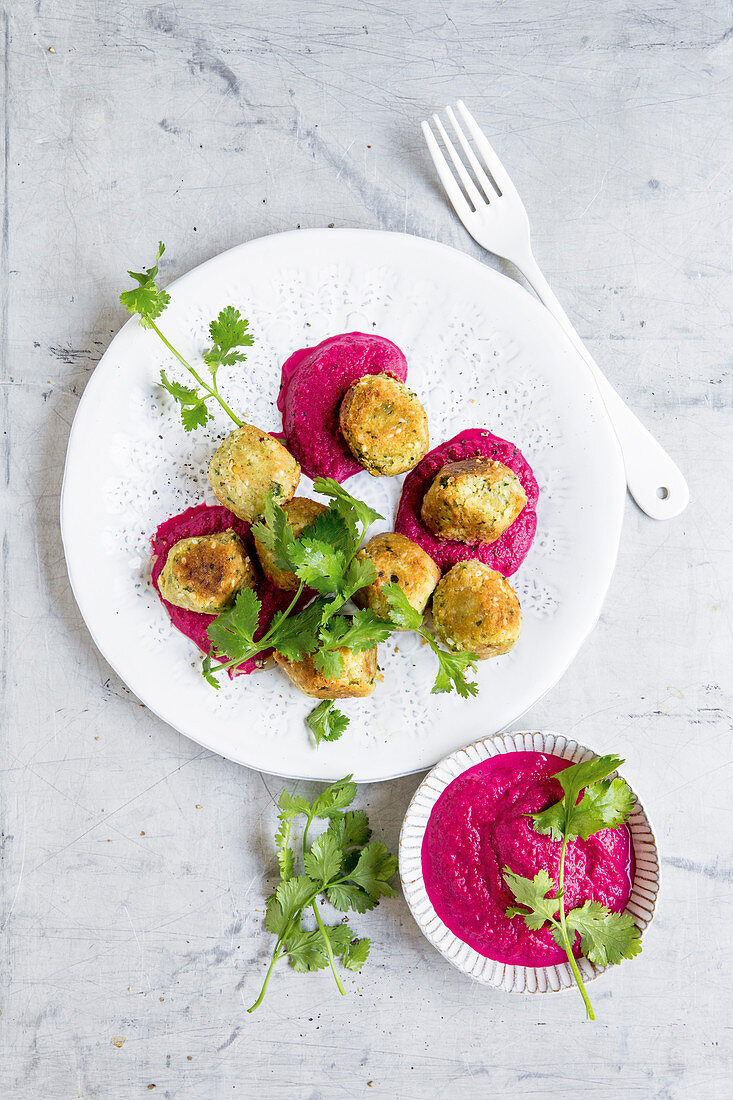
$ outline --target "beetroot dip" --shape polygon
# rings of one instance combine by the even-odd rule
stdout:
[[[405,479],[395,521],[395,530],[418,544],[436,563],[444,573],[458,562],[471,559],[480,560],[506,577],[512,575],[519,567],[529,551],[537,526],[536,508],[539,489],[531,468],[516,446],[484,429],[473,428],[465,430],[429,452]],[[516,475],[527,497],[527,504],[511,526],[492,544],[468,544],[442,538],[431,531],[421,519],[422,499],[443,465],[485,455],[509,467]]]
[[[555,883],[558,879],[561,842],[533,831],[531,818],[524,815],[540,811],[563,796],[562,787],[551,777],[573,763],[557,756],[528,751],[497,755],[463,772],[444,790],[431,812],[422,846],[422,868],[427,894],[441,920],[454,934],[481,955],[502,963],[536,967],[566,962],[566,953],[556,944],[549,929],[530,931],[521,916],[508,919],[504,911],[517,902],[503,879],[503,867],[529,879],[545,868]],[[633,848],[628,826],[604,830],[587,839],[568,842],[565,865],[565,912],[594,899],[616,913],[624,910],[631,894],[634,871]],[[574,954],[581,955],[577,938]]]
[[[200,504],[168,519],[159,525],[151,540],[153,555],[151,580],[174,626],[191,640],[207,655],[212,646],[206,631],[216,616],[180,608],[163,599],[158,588],[158,579],[173,545],[181,539],[221,532],[232,528],[243,541],[255,568],[257,578],[256,593],[261,602],[259,626],[254,638],[260,637],[268,627],[275,613],[286,608],[292,599],[292,594],[276,588],[264,577],[260,569],[249,524],[244,522],[223,507]],[[268,654],[264,652],[231,670],[233,675],[249,674],[262,667]]]
[[[341,434],[339,426],[340,405],[350,385],[365,375],[388,373],[404,383],[407,375],[407,363],[404,355],[395,344],[381,336],[353,332],[330,337],[315,347],[298,350],[289,357],[283,366],[277,406],[282,414],[284,438],[287,446],[308,477],[329,476],[340,482],[364,469],[353,456]]]

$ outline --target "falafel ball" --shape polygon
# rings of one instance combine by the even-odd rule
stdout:
[[[439,583],[434,593],[432,611],[434,628],[441,641],[453,650],[474,652],[482,660],[506,653],[515,645],[521,630],[522,619],[519,601],[512,587],[504,577],[480,561],[471,560],[456,563]]]
[[[379,373],[357,379],[348,389],[340,405],[339,423],[342,434],[354,456],[372,476],[392,476],[411,470],[427,453],[429,446],[428,422],[424,408],[414,393],[401,381],[389,374]]]
[[[326,506],[309,498],[295,497],[282,505],[288,522],[296,539],[321,514],[326,511]],[[275,554],[255,537],[255,547],[263,571],[272,584],[283,590],[294,591],[299,587],[299,580],[293,572],[282,569],[276,564]]]
[[[421,508],[422,519],[431,531],[445,539],[467,543],[493,543],[512,525],[527,503],[527,496],[516,474],[507,466],[483,456],[444,465],[423,497]]]
[[[263,514],[268,493],[272,492],[276,503],[281,504],[293,497],[300,479],[300,465],[281,443],[271,435],[249,424],[243,424],[222,441],[212,457],[209,468],[209,479],[214,492],[220,502],[243,521],[251,522]]]
[[[218,614],[233,604],[237,593],[244,588],[255,588],[255,571],[244,544],[233,529],[218,533],[181,539],[171,547],[158,580],[158,588],[161,595],[168,602],[186,610],[207,614]]]
[[[410,539],[396,532],[388,532],[374,536],[359,552],[357,558],[372,560],[377,574],[372,584],[357,591],[352,598],[358,607],[371,609],[382,618],[389,619],[391,610],[386,596],[381,589],[388,584],[395,583],[400,586],[412,607],[422,613],[441,576],[440,569],[429,555]]]
[[[287,674],[296,688],[306,695],[321,699],[332,699],[370,696],[376,685],[378,668],[377,661],[377,648],[375,647],[357,653],[345,647],[335,650],[343,657],[343,671],[336,679],[329,679],[314,667],[313,656],[306,656],[300,661],[294,662],[275,652],[274,659]]]

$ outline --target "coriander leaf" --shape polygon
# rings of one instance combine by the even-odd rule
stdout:
[[[394,581],[382,587],[382,593],[386,596],[390,609],[390,619],[398,628],[406,630],[421,631],[423,622],[423,615],[411,605],[403,589]]]
[[[185,431],[189,432],[197,428],[205,425],[212,417],[207,408],[203,399],[191,407],[185,406],[181,408],[181,419]]]
[[[253,336],[247,332],[249,322],[243,318],[239,310],[232,306],[226,306],[209,325],[209,331],[214,345],[205,351],[202,356],[214,378],[220,365],[233,365],[246,359],[246,355],[231,349],[253,345]]]
[[[353,883],[346,883],[334,884],[325,891],[329,902],[336,908],[345,912],[352,909],[360,913],[370,910],[376,907],[378,903],[378,898],[373,898],[360,887]]]
[[[310,878],[319,883],[326,884],[336,875],[342,866],[343,853],[336,840],[329,832],[325,832],[311,845],[310,850],[304,855],[304,866],[305,872]]]
[[[292,878],[294,869],[294,853],[292,848],[288,847],[283,847],[277,849],[277,855],[280,872],[281,881],[287,881]]]
[[[318,632],[324,612],[325,602],[321,599],[316,599],[307,607],[301,611],[286,617],[281,611],[273,617],[268,634],[268,640],[274,649],[288,660],[298,661],[315,650],[318,644]]]
[[[306,931],[301,929],[286,938],[285,945],[291,966],[297,971],[301,973],[316,971],[326,968],[329,962],[324,943],[320,930]]]
[[[361,652],[369,649],[388,638],[393,632],[392,624],[378,616],[375,612],[369,609],[363,609],[355,612],[350,618],[347,632],[343,634],[340,645],[356,652]]]
[[[578,804],[578,797],[583,789],[605,779],[623,763],[620,757],[612,754],[577,763],[553,776],[561,785],[564,795],[561,801],[532,816],[535,830],[544,834],[552,833],[554,839],[561,839],[565,833],[570,839],[581,834],[573,831],[573,821],[577,818],[585,827],[593,823],[587,813],[579,814],[582,803]],[[586,837],[606,826],[599,825],[597,829],[591,831]],[[613,799],[618,798],[618,806],[624,801],[614,794]]]
[[[344,519],[333,507],[329,507],[326,511],[319,514],[301,533],[299,537],[317,540],[328,544],[337,550],[351,554],[353,549],[348,525]]]
[[[333,681],[338,679],[343,675],[344,669],[344,659],[340,648],[331,649],[325,648],[318,648],[313,655],[313,663],[316,670],[320,672],[326,680]]]
[[[606,778],[620,767],[623,761],[620,757],[610,754],[578,763],[556,774],[555,778],[559,781],[565,793],[569,805],[574,805],[580,792],[589,785]]]
[[[210,323],[209,330],[213,342],[218,346],[226,350],[240,346],[253,346],[253,336],[248,332],[249,322],[243,318],[239,310],[232,306],[226,306],[219,314],[217,318]]]
[[[396,896],[396,890],[387,881],[395,874],[397,867],[397,860],[381,841],[373,841],[362,851],[357,864],[350,875],[351,880],[361,887],[373,898],[377,899],[381,896]]]
[[[441,647],[435,638],[423,628],[423,617],[409,602],[406,595],[397,583],[393,582],[383,587],[390,607],[390,620],[397,628],[417,631],[428,643],[438,659],[438,671],[431,693],[435,694],[456,691],[463,699],[478,694],[478,684],[467,679],[465,672],[470,668],[475,674],[477,657],[475,653],[448,650]]]
[[[631,958],[640,953],[642,948],[640,934],[631,914],[611,912],[598,901],[586,901],[581,907],[571,910],[566,916],[567,927],[573,932],[579,933],[582,953],[595,965],[601,967],[611,964],[619,964],[623,958]]]
[[[311,806],[310,815],[315,818],[329,817],[336,812],[347,808],[353,800],[356,794],[356,785],[352,780],[351,774],[327,787],[313,802]]]
[[[177,401],[184,406],[198,404],[201,400],[200,396],[196,390],[169,379],[164,370],[160,371],[160,385]]]
[[[302,811],[297,805],[294,799],[284,790],[279,801],[279,807],[281,811],[279,817],[279,828],[275,836],[276,847],[281,879],[286,882],[293,876],[294,866],[294,854],[292,849],[289,845],[293,819]],[[308,803],[304,804],[308,809]]]
[[[170,301],[170,297],[167,292],[159,288],[155,282],[159,268],[159,261],[165,250],[164,244],[159,242],[155,263],[149,268],[141,272],[128,271],[128,275],[138,282],[138,286],[121,293],[120,298],[121,303],[129,313],[139,315],[141,327],[153,327],[153,321],[162,314]]]
[[[389,637],[393,630],[392,624],[381,618],[368,609],[355,612],[352,616],[336,616],[321,627],[318,656],[333,650],[344,648],[359,652],[367,650]]]
[[[586,787],[580,802],[572,808],[567,827],[568,838],[580,837],[586,839],[604,829],[609,828],[614,829],[626,822],[633,808],[635,800],[632,792],[624,780],[619,777],[611,781],[601,781]]]
[[[367,938],[360,938],[349,945],[343,954],[341,959],[343,966],[350,970],[359,970],[367,960],[370,951],[371,941]]]
[[[300,927],[300,914],[304,906],[311,902],[317,890],[316,884],[304,876],[298,876],[279,884],[274,893],[267,899],[265,924],[268,930],[281,939],[290,928],[291,923],[295,922],[295,926]]]
[[[255,646],[254,635],[258,625],[261,603],[252,589],[244,588],[237,594],[234,606],[229,610],[222,613],[214,619],[207,629],[207,635],[215,647],[218,654],[240,661],[245,660]]]
[[[281,905],[274,893],[267,898],[266,907],[265,926],[268,931],[279,938],[283,936],[287,929],[290,921],[285,919]]]
[[[354,934],[347,924],[340,923],[334,926],[324,926],[324,930],[332,948],[333,952],[337,955],[342,955],[348,948],[351,942],[354,938]]]
[[[285,928],[296,917],[305,906],[311,903],[318,890],[317,885],[308,877],[301,875],[292,878],[285,882],[281,882],[277,887],[274,895],[281,910],[282,918]]]
[[[334,741],[339,739],[349,724],[349,719],[334,707],[334,701],[323,699],[306,718],[306,722],[314,735],[317,745],[322,741]]]
[[[201,673],[208,684],[217,690],[220,690],[220,684],[213,670],[214,668],[210,655],[205,655],[202,662]]]
[[[348,634],[350,627],[350,617],[343,615],[334,615],[323,621],[319,634],[319,649],[333,649],[340,648],[343,644],[343,638]]]
[[[551,899],[546,896],[554,887],[551,877],[545,869],[540,870],[532,880],[514,873],[507,867],[503,867],[503,877],[516,899],[523,908],[511,907],[505,911],[508,917],[522,916],[528,928],[535,930],[540,929],[548,920],[554,923],[558,912],[560,901],[557,897]]]
[[[287,790],[283,790],[278,801],[278,806],[281,811],[280,818],[281,823],[284,821],[291,820],[300,814],[310,815],[311,806],[309,802],[300,796],[290,794]]]
[[[561,841],[563,838],[566,820],[566,815],[564,798],[540,812],[532,814],[534,830],[544,835],[550,835],[554,841]]]
[[[201,396],[198,391],[168,378],[164,370],[160,371],[160,384],[181,406],[181,418],[185,430],[190,431],[207,423],[212,417],[206,406],[206,396]]]
[[[333,499],[332,508],[342,516],[349,533],[349,546],[352,553],[356,550],[367,528],[376,520],[384,518],[364,502],[360,501],[353,497],[337,482],[331,478],[318,477],[314,480],[313,485],[315,491]],[[363,530],[359,531],[359,524],[363,526]]]
[[[294,571],[300,580],[323,595],[340,590],[343,581],[346,564],[342,553],[323,542],[301,537],[297,541],[290,558],[294,563]]]
[[[352,847],[362,846],[368,842],[372,834],[368,822],[368,818],[364,810],[346,811],[340,816],[333,819],[330,823],[328,831],[335,839],[339,845],[344,851]]]
[[[459,651],[454,652],[440,647],[435,640],[424,634],[438,659],[439,667],[431,693],[446,693],[455,689],[461,698],[478,695],[478,683],[466,679],[465,672],[468,668],[475,673],[477,657],[475,653]]]
[[[297,560],[297,550],[292,528],[288,522],[287,515],[282,507],[274,501],[273,494],[269,493],[265,503],[264,520],[253,525],[251,529],[253,536],[275,555],[275,564],[280,568],[287,570],[293,570]]]
[[[338,510],[346,516],[352,510],[358,517],[360,522],[367,527],[377,520],[385,518],[364,502],[354,497],[345,490],[341,484],[329,477],[317,477],[313,483],[315,491],[333,499]]]
[[[373,583],[376,578],[376,568],[370,558],[356,558],[352,560],[343,574],[343,578],[338,590],[343,602],[349,599],[359,590]]]

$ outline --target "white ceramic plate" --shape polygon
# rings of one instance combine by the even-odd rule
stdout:
[[[540,967],[530,967],[499,963],[483,956],[457,937],[438,916],[426,892],[422,869],[422,846],[425,832],[433,807],[444,790],[456,777],[477,764],[498,754],[525,751],[541,752],[580,762],[598,755],[574,741],[550,732],[519,732],[484,739],[455,752],[439,763],[422,782],[412,799],[403,823],[399,844],[400,873],[404,894],[414,918],[426,938],[450,962],[470,978],[511,993],[547,993],[572,988],[575,983],[569,963]],[[636,864],[632,893],[626,908],[643,934],[653,919],[660,885],[659,857],[652,828],[642,805],[637,798],[628,822],[631,834]],[[609,967],[597,967],[584,957],[577,963],[584,982],[592,981]]]
[[[400,635],[379,649],[385,677],[371,698],[343,703],[352,725],[340,741],[315,748],[303,723],[313,703],[298,693],[278,669],[236,680],[215,693],[199,676],[199,651],[172,627],[149,581],[149,539],[159,522],[195,503],[214,500],[205,475],[211,452],[233,425],[223,415],[196,433],[184,433],[175,407],[156,384],[161,366],[181,381],[186,376],[155,335],[131,320],[113,340],[85,390],[71,432],[62,497],[62,531],[71,585],[97,647],[140,700],[172,726],[215,752],[258,769],[303,778],[333,779],[350,772],[360,781],[382,780],[425,768],[468,740],[506,727],[557,682],[597,620],[614,566],[621,528],[625,483],[619,450],[590,373],[545,310],[516,283],[449,247],[406,235],[356,230],[311,230],[271,236],[236,247],[193,270],[169,287],[172,302],[159,322],[171,341],[192,360],[208,344],[207,322],[227,303],[241,307],[257,340],[244,367],[220,372],[222,390],[244,419],[272,432],[281,426],[275,405],[282,362],[293,350],[348,330],[375,332],[396,341],[408,357],[410,385],[426,404],[433,446],[468,427],[484,427],[517,443],[534,469],[540,486],[537,537],[525,562],[512,579],[522,604],[525,628],[512,653],[479,665],[480,696],[472,700],[429,694],[435,672],[433,659],[415,635]],[[346,482],[350,492],[371,502],[387,519],[380,529],[390,529],[402,479],[374,479],[364,472]],[[152,258],[130,256],[136,269]],[[298,493],[309,494],[311,484],[304,478]]]

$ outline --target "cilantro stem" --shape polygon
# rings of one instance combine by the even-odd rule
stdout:
[[[174,347],[165,336],[152,319],[148,318],[147,322],[168,349],[191,374],[210,396],[215,398],[224,410],[240,428],[243,422],[236,415],[219,393],[215,379],[212,388]]]
[[[340,980],[336,967],[332,947],[318,911],[316,899],[314,899],[312,907],[316,920],[324,941],[328,957],[331,970],[340,993],[345,996],[346,992]]]
[[[251,1013],[257,1009],[262,1002],[266,993],[270,978],[275,965],[283,955],[278,951],[283,941],[279,940],[273,952],[272,957],[261,990],[257,999],[247,1010],[248,1013]]]
[[[568,839],[567,833],[564,833],[560,859],[558,888],[559,906],[559,920],[561,933],[569,963],[586,1008],[586,1019],[595,1020],[594,1012],[577,964],[570,942],[567,929],[564,900],[564,882],[565,858]]]
[[[301,581],[295,595],[285,611],[280,622],[287,618],[298,602],[305,586],[305,582]],[[267,639],[272,634],[272,626],[265,636]]]

